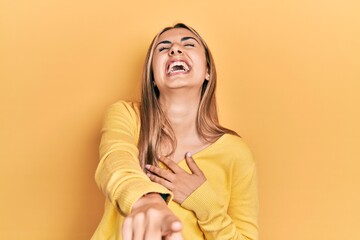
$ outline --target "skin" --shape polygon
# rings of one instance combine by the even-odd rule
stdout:
[[[207,70],[205,52],[205,50],[200,41],[193,33],[186,29],[180,28],[165,31],[158,39],[154,53],[152,64],[153,68],[155,83],[160,91],[161,92],[159,102],[168,101],[162,98],[179,94],[191,90],[195,90],[194,93],[198,93],[206,76]],[[169,75],[167,72],[168,63],[177,60],[185,61],[190,66],[190,71],[177,73]]]
[[[177,147],[174,154],[169,158],[159,156],[159,160],[167,166],[168,170],[163,169],[153,166],[147,165],[148,175],[151,180],[164,186],[173,193],[173,200],[180,204],[202,184],[206,181],[206,177],[197,165],[189,152],[195,153],[210,145],[197,134],[196,125],[197,110],[200,102],[201,90],[204,81],[208,79],[205,50],[200,41],[191,31],[181,28],[175,28],[167,31],[160,35],[156,43],[152,64],[155,82],[160,92],[159,102],[173,129],[177,140]],[[131,214],[124,220],[122,235],[124,240],[140,240],[144,239],[159,240],[182,240],[182,224],[175,214],[170,209],[158,193],[151,193],[140,198],[134,205]],[[186,61],[191,71],[168,74],[168,65],[173,61]],[[177,162],[184,159],[192,173],[188,173],[178,166]],[[167,146],[161,146],[165,151]]]
[[[196,128],[196,122],[197,112],[201,96],[201,90],[203,83],[208,77],[205,50],[200,41],[192,32],[186,29],[178,28],[169,30],[163,33],[158,39],[154,54],[152,63],[155,81],[155,83],[160,92],[159,102],[173,129],[177,140],[177,147],[171,159],[177,162],[183,159],[186,152],[190,152],[195,153],[207,146],[209,144],[204,142],[198,134]],[[191,69],[189,72],[172,75],[167,75],[167,63],[176,60],[182,60],[186,61]],[[166,152],[166,146],[161,146],[164,150],[164,156]]]
[[[191,174],[187,173],[174,162],[170,159],[162,156],[159,160],[165,164],[171,171],[160,168],[154,166],[148,165],[145,167],[149,170],[148,175],[151,180],[160,184],[171,190],[174,196],[173,200],[181,205],[187,197],[194,191],[204,182],[206,181],[206,177],[201,170],[197,165],[189,153],[187,153],[185,159],[185,160],[191,171]]]
[[[183,240],[181,233],[182,225],[178,218],[173,214],[159,194],[155,193],[151,193],[139,199],[134,205],[131,213],[126,218],[123,224],[122,238],[125,240],[159,240],[163,239],[168,240]]]

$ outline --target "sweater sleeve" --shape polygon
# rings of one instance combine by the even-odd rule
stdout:
[[[158,184],[151,182],[142,169],[139,163],[137,145],[139,118],[134,106],[128,102],[119,101],[108,108],[101,133],[101,141],[99,149],[100,159],[95,175],[95,180],[99,187],[112,204],[116,207],[121,214],[125,216],[130,213],[133,205],[136,201],[146,193],[157,192],[161,194],[168,195],[167,202],[171,200],[172,196],[169,190]]]
[[[198,219],[198,223],[207,240],[223,239],[240,240],[258,240],[258,227],[257,223],[258,207],[257,182],[255,163],[250,159],[251,164],[245,169],[238,170],[243,167],[236,163],[229,171],[229,175],[231,179],[231,195],[228,207],[219,200],[218,193],[215,192],[208,180],[197,189],[183,202],[182,206],[193,211]],[[241,176],[238,172],[242,172]],[[246,156],[251,158],[251,155]]]

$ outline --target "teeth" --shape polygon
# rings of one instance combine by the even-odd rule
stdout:
[[[168,69],[168,73],[178,72],[180,71],[184,72],[189,71],[190,68],[189,67],[185,62],[181,61],[177,61],[175,62],[174,62],[170,64]]]

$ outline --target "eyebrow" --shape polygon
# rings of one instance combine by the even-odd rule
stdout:
[[[198,40],[193,37],[192,37],[188,36],[190,37],[185,37],[181,38],[180,42],[181,40],[181,42],[186,41],[190,39],[193,39],[194,40],[199,44]],[[172,42],[168,40],[166,40],[159,42],[156,46],[156,47],[161,44],[171,44]]]
[[[193,37],[183,37],[181,40],[181,42],[191,39],[195,40],[198,44],[199,43],[198,40]]]

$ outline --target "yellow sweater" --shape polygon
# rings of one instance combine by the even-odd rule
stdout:
[[[212,144],[198,153],[193,154],[193,158],[205,174],[207,181],[196,190],[180,205],[173,201],[171,192],[161,185],[151,182],[139,165],[137,144],[140,130],[139,104],[119,101],[108,109],[102,130],[102,135],[100,147],[100,161],[95,176],[96,182],[106,197],[105,209],[103,217],[91,240],[121,240],[121,228],[124,217],[130,213],[133,204],[142,196],[147,193],[154,192],[169,194],[168,203],[169,208],[179,217],[183,224],[183,236],[185,240],[215,239],[220,240],[247,239],[258,240],[258,226],[257,222],[258,208],[257,182],[255,164],[249,149],[242,139],[236,136],[225,134]],[[177,164],[190,173],[190,171],[184,159]]]

